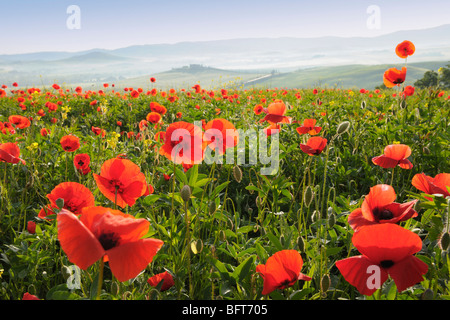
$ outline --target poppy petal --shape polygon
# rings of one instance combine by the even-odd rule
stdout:
[[[356,288],[361,294],[365,295],[370,296],[378,289],[376,286],[370,285],[370,279],[371,273],[367,271],[375,264],[364,255],[358,256],[352,257],[337,261],[335,265],[339,270],[346,281]],[[387,280],[388,276],[387,272],[380,268],[379,267],[380,272],[379,285],[383,284]]]
[[[143,239],[133,242],[126,243],[108,250],[107,253],[111,270],[114,275],[121,283],[137,276],[141,271],[145,269],[162,246],[163,245],[163,241],[156,239]]]
[[[394,281],[397,287],[400,292],[424,280],[422,275],[427,273],[428,269],[428,265],[424,262],[418,258],[414,256],[409,256],[403,260],[396,263],[390,268],[388,269],[388,273]]]
[[[57,218],[58,239],[59,239],[61,247],[66,254],[69,260],[70,261],[82,269],[85,270],[101,258],[105,253],[104,249],[94,235],[77,217],[77,216],[68,210],[62,209],[60,213],[58,213]]]

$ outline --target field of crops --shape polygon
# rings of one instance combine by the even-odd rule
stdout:
[[[148,87],[117,90],[111,82],[94,91],[55,84],[51,87],[23,88],[18,84],[5,84],[0,91],[0,300],[38,299],[45,300],[101,299],[106,300],[378,300],[441,300],[450,298],[449,223],[450,167],[449,94],[436,88],[420,90],[403,84],[408,70],[391,69],[380,75],[388,88],[380,90],[255,88],[245,90],[238,88],[205,89],[198,85],[184,89],[160,90],[157,79],[148,77]]]

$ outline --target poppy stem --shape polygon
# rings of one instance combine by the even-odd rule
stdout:
[[[185,200],[184,205],[185,216],[186,230],[186,247],[187,253],[186,251],[187,257],[187,270],[189,282],[189,295],[192,299],[193,295],[193,291],[190,266],[191,262],[190,255],[190,222],[188,214],[187,206],[187,202]]]
[[[393,188],[393,184],[394,176],[395,168],[392,168],[391,180],[390,184]]]
[[[104,263],[103,257],[102,257],[99,262],[99,271],[98,278],[97,289],[97,293],[96,300],[100,300],[100,294],[102,286],[103,279],[103,275]]]

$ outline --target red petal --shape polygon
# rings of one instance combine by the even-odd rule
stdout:
[[[58,212],[57,219],[58,237],[61,247],[66,254],[69,260],[70,261],[82,269],[85,270],[101,258],[106,253],[100,243],[92,233],[85,225],[81,223],[77,216],[63,208],[59,214]]]
[[[163,244],[163,241],[155,239],[142,239],[135,242],[126,243],[107,251],[111,271],[120,282],[126,281],[135,277],[150,264],[156,254]]]
[[[410,256],[405,259],[396,263],[390,268],[388,270],[389,275],[391,276],[400,292],[424,280],[422,275],[427,273],[428,269],[428,265],[421,260],[414,256]]]
[[[392,186],[384,184],[380,184],[373,187],[371,187],[369,194],[365,198],[361,207],[362,211],[362,214],[364,218],[370,221],[374,221],[373,211],[377,208],[383,208],[388,205],[394,202],[396,198],[395,192]]]
[[[379,288],[373,287],[368,285],[368,281],[371,274],[370,272],[368,273],[369,268],[375,264],[365,256],[356,256],[340,260],[336,262],[336,266],[339,270],[347,282],[348,282],[357,289],[360,293],[364,295],[370,296]],[[379,268],[380,274],[380,287],[387,279],[388,275],[383,269]],[[366,227],[362,229],[363,231]]]

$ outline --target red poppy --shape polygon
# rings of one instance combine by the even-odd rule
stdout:
[[[96,135],[102,135],[100,136],[105,137],[106,133],[106,131],[105,130],[98,127],[96,127],[92,126],[91,128],[92,132]]]
[[[412,86],[406,86],[403,91],[402,94],[405,96],[412,96],[414,94],[415,90],[416,89]]]
[[[36,223],[33,221],[28,221],[27,224],[27,231],[31,234],[35,234],[36,228]]]
[[[40,134],[44,137],[48,135],[49,133],[50,135],[50,130],[45,128],[43,128],[40,130]]]
[[[356,231],[362,227],[368,225],[383,223],[398,223],[418,216],[417,212],[413,209],[418,200],[410,201],[402,204],[394,202],[396,198],[395,192],[392,186],[384,184],[380,184],[371,188],[369,193],[364,200],[361,207],[352,211],[348,218],[348,221],[351,227]]]
[[[0,144],[0,162],[6,162],[14,164],[21,162],[22,164],[26,164],[26,163],[23,159],[19,158],[20,154],[20,150],[18,146],[14,143],[10,142],[6,142],[8,143]]]
[[[199,164],[203,159],[204,151],[206,144],[203,140],[203,133],[201,128],[193,124],[184,121],[181,121],[170,124],[165,133],[165,140],[159,151],[161,155],[178,164]]]
[[[9,116],[8,121],[12,124],[13,124],[19,129],[23,129],[29,127],[31,123],[29,119],[26,117],[19,115],[11,115],[13,116]]]
[[[102,207],[84,208],[80,218],[68,210],[62,210],[57,217],[58,239],[70,262],[85,270],[101,258],[108,262],[111,272],[119,281],[124,282],[137,276],[152,260],[163,244],[161,240],[149,238],[143,238],[149,231],[149,221],[143,218],[138,219],[131,215],[125,214],[120,211]]]
[[[285,116],[286,110],[287,110],[286,106],[283,101],[279,100],[276,100],[270,104],[267,108],[267,110],[263,110],[263,111],[268,114],[260,121],[262,122],[267,121],[271,124],[278,123],[291,123],[291,117],[289,117]]]
[[[174,284],[174,280],[172,276],[169,272],[165,271],[165,272],[157,274],[148,279],[147,281],[151,287],[157,287],[161,282],[162,280],[162,284],[160,290],[162,292],[167,290],[173,286]]]
[[[353,244],[362,255],[352,257],[337,261],[336,266],[347,281],[358,290],[361,294],[371,296],[387,279],[389,275],[392,278],[400,292],[417,283],[421,282],[423,279],[422,275],[428,271],[428,265],[413,255],[422,249],[422,242],[419,236],[415,233],[395,224],[378,224],[365,227],[359,231],[354,233],[352,240]],[[379,270],[379,274],[374,274],[374,270]],[[373,278],[378,275],[377,279]]]
[[[412,185],[421,191],[429,195],[440,194],[445,198],[450,196],[450,173],[443,173],[437,174],[434,178],[421,173],[422,174],[417,174],[413,177],[412,181]],[[427,199],[432,200],[428,196]]]
[[[152,112],[156,112],[160,114],[162,117],[167,111],[167,109],[162,105],[156,102],[151,102],[150,104],[150,108]]]
[[[95,201],[94,197],[92,193],[88,188],[81,184],[76,182],[62,182],[55,187],[47,197],[50,202],[50,208],[58,208],[56,201],[59,199],[64,199],[63,209],[64,208],[76,214],[81,214],[82,209],[86,207],[95,206]]]
[[[60,88],[61,87],[57,84],[53,84],[52,86],[55,90],[59,90]]]
[[[262,113],[264,109],[262,105],[260,104],[259,104],[255,106],[253,110],[256,115],[258,115]]]
[[[303,261],[299,253],[295,250],[282,250],[275,253],[275,254],[268,258],[266,264],[260,264],[256,266],[256,272],[261,274],[264,280],[262,295],[267,295],[277,289],[282,289],[294,285],[299,280],[311,281],[311,278],[305,275],[300,272],[303,265]]]
[[[406,58],[409,56],[413,55],[415,51],[415,47],[413,43],[411,41],[405,40],[397,45],[395,51],[398,57],[399,56],[401,58]]]
[[[205,127],[204,139],[208,142],[208,147],[216,151],[220,154],[224,154],[227,148],[231,148],[235,147],[238,143],[239,138],[238,133],[233,124],[227,120],[221,118],[217,118],[208,122]]]
[[[41,300],[38,297],[27,292],[25,292],[22,298],[22,300]]]
[[[413,165],[407,158],[411,155],[411,150],[409,146],[402,144],[393,144],[385,147],[383,155],[374,157],[372,158],[372,162],[376,165],[380,166],[384,168],[393,168],[397,166],[397,165],[404,169],[412,169]]]
[[[386,87],[391,88],[397,85],[401,84],[405,81],[407,69],[406,67],[402,67],[401,71],[396,68],[391,68],[385,71],[384,75],[383,76],[383,80]]]
[[[156,112],[151,112],[147,114],[146,119],[147,121],[152,123],[155,124],[160,122],[162,118],[161,119],[161,114],[160,114]]]
[[[87,154],[77,154],[74,158],[73,163],[74,161],[74,165],[77,170],[84,175],[85,175],[91,171],[90,166],[89,168],[90,160],[90,156]]]
[[[302,126],[297,128],[296,129],[296,130],[300,135],[305,134],[315,135],[319,133],[320,132],[322,128],[314,125],[316,124],[316,119],[305,119]]]
[[[151,77],[150,80],[153,84],[156,80],[154,77]]]
[[[66,135],[61,138],[60,143],[63,149],[67,152],[73,152],[80,148],[80,143],[79,138],[73,135]]]
[[[320,154],[326,146],[327,142],[327,139],[320,137],[316,136],[318,137],[310,137],[308,140],[306,145],[304,144],[300,144],[300,147],[302,151],[310,155],[311,156]]]
[[[148,186],[144,175],[140,170],[139,166],[127,159],[113,158],[104,162],[102,166],[100,175],[94,173],[93,175],[97,185],[102,194],[108,199],[123,208],[127,205],[133,206],[138,198],[144,195],[148,190]]]

